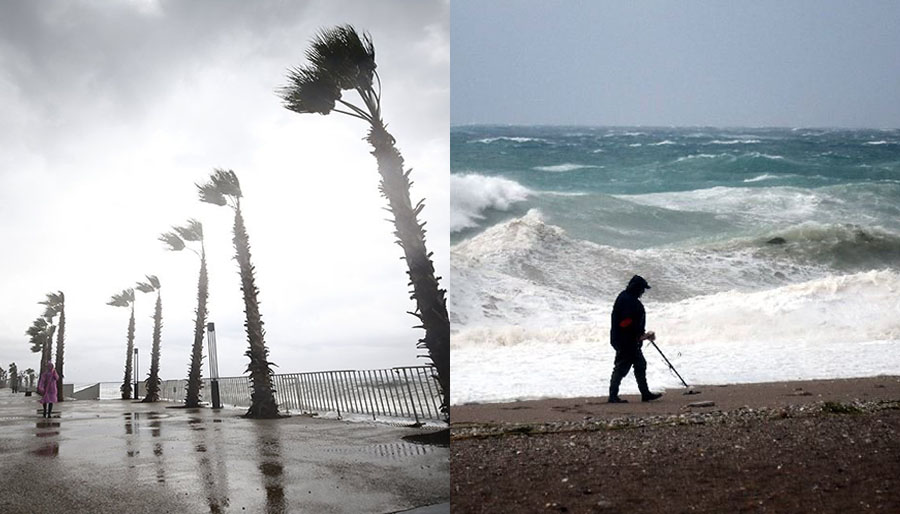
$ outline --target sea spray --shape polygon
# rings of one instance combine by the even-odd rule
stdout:
[[[505,212],[513,204],[525,200],[531,191],[514,181],[496,177],[488,177],[476,174],[467,175],[452,175],[450,183],[451,193],[451,232],[455,232],[478,225],[478,221],[484,219],[484,211],[491,209]]]

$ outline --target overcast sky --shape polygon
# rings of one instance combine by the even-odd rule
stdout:
[[[451,10],[453,62],[451,79],[452,99],[451,123],[455,125],[480,123],[681,126],[808,126],[900,128],[900,1],[779,0],[759,1],[684,1],[494,0],[453,0]]]
[[[205,223],[210,280],[210,320],[217,323],[220,375],[242,375],[246,367],[243,305],[231,238],[232,210],[198,202],[194,183],[204,181],[215,167],[235,169],[242,183],[245,213],[271,361],[277,364],[276,372],[371,368],[424,364],[415,345],[422,332],[414,329],[405,271],[378,189],[377,165],[364,138],[367,127],[362,121],[340,115],[299,115],[284,109],[275,93],[290,66],[301,64],[309,40],[319,28],[349,23],[372,34],[383,91],[383,116],[414,176],[413,201],[425,197],[428,244],[440,276],[448,269],[449,81],[449,5],[447,1],[241,1],[77,0],[35,2],[6,0],[0,2],[0,319],[0,366],[38,369],[38,356],[29,352],[25,331],[42,310],[38,303],[47,292],[62,290],[67,295],[66,382],[122,381],[129,311],[105,305],[111,295],[154,273],[162,281],[163,315],[161,378],[181,378],[187,375],[199,263],[193,254],[166,252],[157,236],[193,216]],[[141,354],[141,377],[148,372],[154,296],[136,292],[136,342]]]

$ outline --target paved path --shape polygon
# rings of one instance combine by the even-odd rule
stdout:
[[[448,448],[407,443],[400,438],[420,430],[367,423],[350,423],[297,416],[279,420],[247,420],[239,417],[244,411],[172,408],[172,403],[142,404],[129,401],[74,401],[55,406],[54,419],[42,420],[35,399],[4,389],[0,391],[0,512],[5,514],[28,513],[143,513],[247,512],[386,513],[417,509],[430,513],[449,512],[450,485]]]

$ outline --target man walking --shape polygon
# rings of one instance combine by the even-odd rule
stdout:
[[[629,282],[625,290],[618,295],[612,311],[612,321],[610,335],[611,344],[616,351],[614,367],[610,382],[608,403],[628,403],[618,396],[619,387],[622,379],[627,375],[630,369],[634,366],[634,374],[644,402],[655,400],[663,395],[649,391],[646,379],[646,361],[641,350],[644,340],[656,341],[654,332],[645,332],[645,310],[639,299],[650,286],[644,278],[635,274]]]

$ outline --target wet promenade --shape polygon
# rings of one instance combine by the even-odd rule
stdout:
[[[0,511],[5,514],[50,512],[121,513],[198,513],[203,512],[296,513],[385,513],[409,510],[431,514],[449,512],[450,482],[448,448],[408,443],[401,438],[423,430],[364,423],[351,423],[298,416],[279,420],[247,420],[240,417],[244,410],[171,408],[171,403],[144,404],[128,401],[74,401],[55,406],[54,418],[46,420],[39,415],[36,399],[2,389],[0,393]]]

